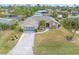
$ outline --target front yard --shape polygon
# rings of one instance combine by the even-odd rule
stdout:
[[[21,34],[21,32],[12,30],[6,30],[4,31],[0,31],[0,54],[7,54],[16,44]],[[17,40],[16,38],[17,36]],[[15,36],[16,36],[16,37],[15,38]]]
[[[44,54],[64,54],[62,55],[67,54],[79,54],[79,40],[75,40],[75,42],[70,42],[65,39],[65,38],[67,35],[71,35],[71,33],[67,30],[63,28],[59,29],[55,30],[57,29],[51,29],[47,32],[42,34],[37,34],[35,40],[35,46],[33,47],[34,49],[34,54],[41,54],[39,55]],[[79,35],[76,35],[77,38],[79,38]]]

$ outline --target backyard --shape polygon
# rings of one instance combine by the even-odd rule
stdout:
[[[79,35],[78,34],[74,36],[78,39],[73,42],[68,41],[64,38],[68,35],[72,35],[71,32],[70,32],[67,30],[63,28],[60,29],[55,30],[57,29],[51,29],[47,32],[42,34],[36,34],[35,42],[35,46],[33,47],[34,51],[34,54],[41,54],[39,55],[45,54],[43,55],[47,54],[45,55],[50,54],[58,54],[56,55],[60,54],[58,55],[62,54],[64,55],[65,54],[79,54],[79,39],[78,41]]]
[[[17,42],[19,37],[20,37],[21,33],[22,32],[11,30],[3,30],[5,31],[0,31],[0,54],[6,54],[15,46]],[[17,40],[16,38],[17,36]],[[15,36],[16,36],[16,37],[15,38]]]

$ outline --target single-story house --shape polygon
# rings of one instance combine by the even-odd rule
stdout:
[[[36,12],[35,15],[48,15],[48,11],[46,10],[40,10]]]
[[[78,11],[72,11],[69,13],[73,16],[77,16],[79,13]]]
[[[62,14],[58,14],[57,17],[58,18],[60,19],[64,17],[63,16]]]
[[[60,26],[60,24],[53,18],[49,16],[46,16],[38,15],[36,16],[32,16],[28,18],[24,21],[23,28],[25,31],[33,31],[38,28],[39,24],[39,23],[41,20],[45,20],[46,22],[46,26],[47,28],[51,28],[52,26],[56,26],[56,28],[59,28]]]
[[[7,24],[8,25],[12,25],[12,22],[14,19],[2,18],[0,18],[0,23]]]
[[[20,19],[20,16],[14,15],[7,15],[8,20],[9,19],[13,19],[17,21],[21,20]]]

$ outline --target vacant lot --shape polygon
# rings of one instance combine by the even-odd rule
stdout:
[[[10,30],[6,30],[4,31],[0,31],[0,54],[5,54],[9,52],[16,44],[21,34],[21,32]],[[19,37],[16,39],[15,36]]]
[[[41,34],[36,35],[35,43],[34,50],[34,54],[79,54],[79,41],[77,40],[74,41],[76,42],[70,42],[65,39],[65,38],[67,35],[71,35],[72,34],[63,28],[62,28],[57,30],[55,29],[50,29],[48,32]],[[79,35],[76,36],[79,37]]]

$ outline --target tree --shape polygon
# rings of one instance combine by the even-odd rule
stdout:
[[[57,11],[53,11],[52,16],[52,17],[56,18],[57,16]]]
[[[12,23],[11,28],[12,29],[14,30],[14,28],[15,30],[18,24],[16,20],[12,20],[11,23]]]
[[[41,20],[39,23],[39,28],[45,28],[46,26],[46,21],[45,20]]]
[[[77,30],[79,30],[79,18],[68,18],[64,19],[62,23],[64,27],[72,31],[73,29],[74,31],[72,36],[72,40],[73,39],[75,35]]]
[[[63,18],[64,18],[68,17],[68,12],[63,12]]]

